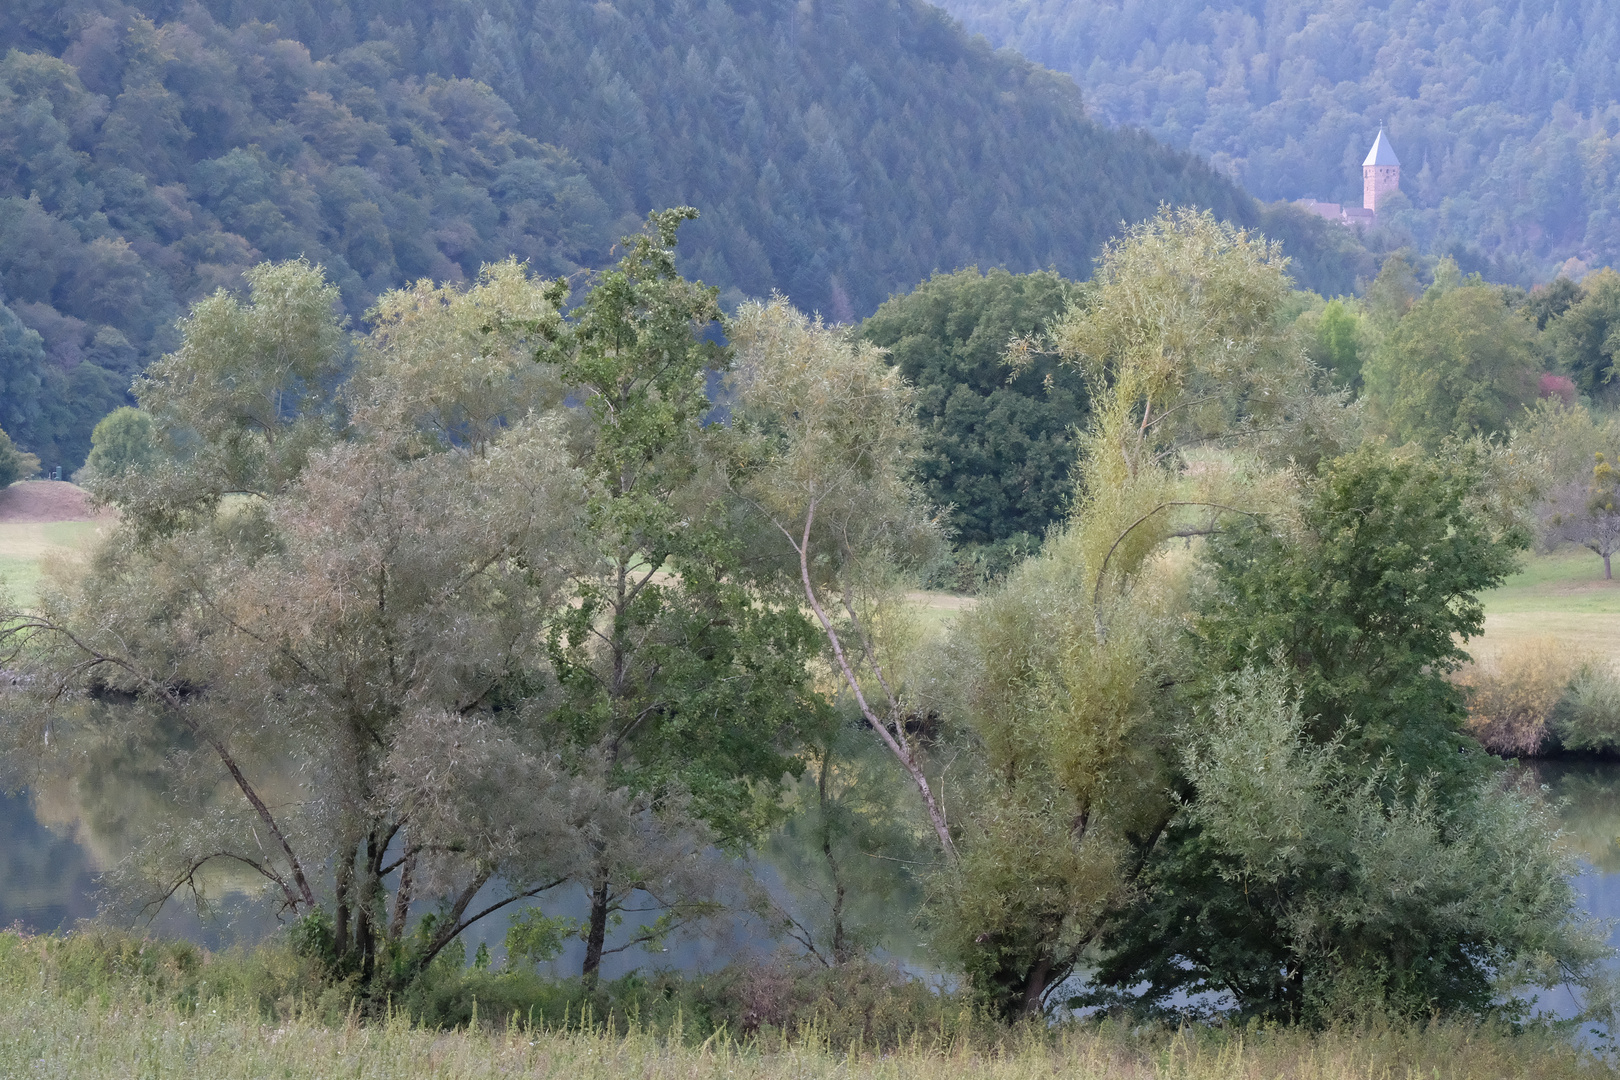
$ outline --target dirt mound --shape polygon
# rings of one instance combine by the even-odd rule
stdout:
[[[29,481],[15,484],[0,490],[0,523],[24,523],[91,520],[105,515],[92,510],[89,494],[77,485],[60,481]]]

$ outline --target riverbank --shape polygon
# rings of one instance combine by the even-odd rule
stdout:
[[[1058,1076],[1087,1080],[1270,1080],[1279,1076],[1309,1080],[1458,1080],[1612,1077],[1612,1068],[1550,1030],[1518,1034],[1461,1024],[1314,1033],[1287,1029],[1125,1030],[1112,1025],[926,1032],[887,1047],[835,1042],[812,1022],[787,1042],[717,1030],[702,1038],[674,1038],[639,1024],[545,1024],[485,1014],[460,1029],[427,1028],[400,1015],[367,1023],[333,997],[309,998],[297,958],[278,950],[213,957],[185,946],[129,949],[130,939],[102,939],[100,961],[88,949],[95,941],[0,933],[0,1076],[63,1076],[83,1080],[194,1078],[229,1080],[347,1076],[381,1080],[475,1080],[522,1077],[774,1080],[825,1078],[987,1078],[1019,1080]]]

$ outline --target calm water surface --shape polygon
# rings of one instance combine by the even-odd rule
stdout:
[[[71,800],[0,794],[0,926],[18,925],[37,932],[64,929],[98,913],[97,876],[118,855],[129,818],[94,823],[92,815],[76,814]],[[1620,762],[1578,762],[1552,761],[1523,766],[1562,804],[1561,815],[1568,838],[1581,854],[1582,872],[1576,883],[1588,912],[1615,925],[1610,942],[1620,948]],[[238,907],[224,916],[201,918],[183,904],[171,904],[151,927],[155,932],[188,936],[210,946],[259,940],[277,925],[268,910]],[[648,965],[711,969],[746,945],[766,945],[751,926],[722,926],[702,940],[684,942],[656,959],[641,953],[622,953],[613,967],[625,969]],[[470,952],[481,938],[498,947],[506,921],[489,919],[490,925],[469,940]],[[547,909],[560,914],[584,914],[582,895],[577,903],[566,897],[548,902]],[[916,936],[900,912],[892,936],[898,940]],[[557,961],[558,970],[577,970],[578,958],[565,955]],[[784,890],[792,891],[771,866],[758,868]],[[1544,1002],[1562,1011],[1569,1006],[1566,995]]]

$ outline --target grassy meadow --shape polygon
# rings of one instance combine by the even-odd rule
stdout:
[[[36,596],[43,565],[47,559],[54,557],[72,557],[86,548],[106,523],[97,521],[22,522],[0,521],[0,585],[26,604]]]
[[[773,1032],[739,1038],[723,1028],[703,1038],[682,1038],[632,1022],[543,1024],[481,1014],[472,1026],[452,1031],[428,1029],[397,1013],[386,1021],[362,1023],[334,1003],[289,997],[298,980],[284,951],[232,952],[213,957],[164,947],[121,956],[130,963],[99,963],[72,940],[0,932],[0,1075],[105,1080],[183,1078],[226,1080],[303,1077],[410,1078],[417,1080],[522,1077],[769,1080],[942,1078],[1180,1080],[1464,1080],[1525,1077],[1572,1078],[1611,1075],[1610,1067],[1550,1031],[1515,1035],[1481,1027],[1440,1024],[1419,1028],[1372,1027],[1315,1033],[1283,1028],[1127,1029],[1113,1025],[1029,1026],[946,1037],[924,1030],[885,1045],[831,1039],[813,1019],[789,1038]]]
[[[1478,659],[1487,659],[1506,647],[1533,638],[1554,638],[1620,658],[1620,579],[1603,580],[1601,559],[1586,549],[1568,545],[1552,553],[1526,555],[1522,569],[1499,588],[1483,595],[1487,616],[1485,636],[1470,643],[1469,650]]]
[[[1601,560],[1585,548],[1567,545],[1551,553],[1525,553],[1520,570],[1499,587],[1482,595],[1487,617],[1484,636],[1469,641],[1466,648],[1478,660],[1488,660],[1504,649],[1532,639],[1552,638],[1578,645],[1581,649],[1610,654],[1620,661],[1620,577],[1604,581]],[[975,598],[946,592],[920,591],[910,593],[919,629],[925,634],[943,632],[961,611],[971,606]],[[1615,558],[1615,568],[1620,574],[1620,557]]]

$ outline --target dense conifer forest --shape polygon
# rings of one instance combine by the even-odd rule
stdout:
[[[683,271],[721,288],[723,306],[777,291],[834,321],[851,322],[933,273],[975,264],[1085,276],[1105,239],[1165,203],[1208,207],[1224,218],[1254,225],[1268,212],[1195,157],[1088,121],[1074,83],[971,38],[939,9],[917,2],[597,4],[283,3],[279,2],[6,4],[0,38],[13,45],[0,67],[0,423],[48,469],[82,463],[93,423],[124,400],[131,377],[178,342],[173,325],[188,304],[220,287],[242,288],[241,271],[261,260],[305,257],[326,267],[357,325],[380,293],[419,278],[466,282],[486,263],[515,254],[546,276],[607,266],[613,241],[653,207],[688,204],[700,209],[683,249]],[[1303,257],[1295,272],[1322,291],[1347,292],[1369,270],[1343,242],[1284,210],[1268,221]]]
[[[1403,164],[1403,204],[1385,220],[1390,248],[1403,242],[1466,259],[1468,248],[1496,262],[1496,276],[1531,284],[1570,259],[1594,268],[1620,261],[1620,74],[1620,8],[1593,0],[1552,4],[1535,0],[1416,0],[1412,3],[1225,0],[943,0],[970,29],[1079,80],[1091,114],[1107,123],[1141,129],[1203,156],[1262,200],[1312,198],[1361,204],[1360,164],[1380,123],[1387,125]]]

